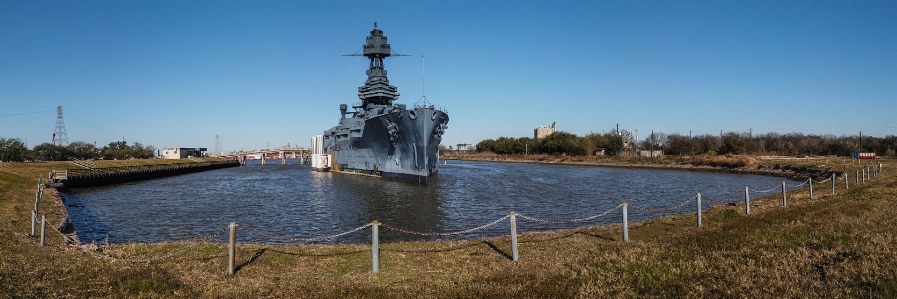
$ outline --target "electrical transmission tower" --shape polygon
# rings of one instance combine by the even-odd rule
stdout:
[[[53,144],[57,146],[57,140],[59,146],[64,146],[68,144],[68,140],[66,131],[63,119],[63,107],[58,105],[57,110],[57,118],[56,125],[53,137]]]

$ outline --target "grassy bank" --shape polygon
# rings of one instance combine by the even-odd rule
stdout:
[[[478,153],[474,152],[448,152],[442,154],[440,158],[444,160],[461,160],[518,163],[551,164],[576,165],[631,168],[664,169],[696,171],[723,172],[754,174],[787,177],[800,180],[811,178],[818,180],[829,178],[832,173],[841,174],[851,165],[851,159],[842,157],[781,158],[739,155],[699,156],[626,157],[608,156],[574,156],[552,155],[500,155],[489,152]]]
[[[512,262],[509,236],[477,240],[381,244],[381,273],[370,274],[370,245],[238,245],[236,276],[226,276],[227,250],[223,244],[192,243],[114,244],[103,253],[113,257],[137,259],[161,256],[195,246],[182,255],[150,263],[113,262],[65,246],[58,235],[50,235],[48,247],[37,247],[37,239],[25,235],[30,229],[30,216],[38,174],[67,167],[65,163],[1,163],[0,171],[0,297],[288,297],[303,298],[338,297],[487,297],[846,297],[897,297],[897,232],[897,165],[886,159],[883,174],[846,191],[841,183],[833,196],[826,185],[818,185],[812,201],[805,190],[789,193],[788,207],[782,208],[780,195],[752,200],[751,215],[745,215],[743,205],[719,206],[704,213],[703,228],[695,228],[695,214],[663,217],[630,225],[630,242],[622,242],[621,225],[590,227],[561,232],[544,233],[523,231],[519,239],[520,261]],[[859,168],[848,165],[830,165],[813,160],[780,162],[802,169],[834,169],[851,173]],[[40,208],[57,224],[62,207],[48,189]]]

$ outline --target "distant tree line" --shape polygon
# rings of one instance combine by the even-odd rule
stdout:
[[[665,136],[664,153],[672,155],[687,155],[707,153],[730,154],[806,155],[828,155],[847,156],[852,152],[871,152],[881,156],[894,156],[897,149],[897,135],[888,135],[884,137],[877,137],[853,135],[849,136],[822,135],[795,133],[782,134],[778,133],[755,134],[730,132],[721,136],[713,135],[701,135],[692,137],[676,134]]]
[[[796,133],[781,134],[777,133],[758,134],[729,132],[721,135],[706,135],[690,136],[678,134],[667,135],[661,132],[655,132],[637,143],[637,149],[654,150],[661,150],[668,155],[689,155],[746,154],[769,155],[830,155],[847,156],[852,152],[873,152],[880,156],[894,156],[897,149],[897,135],[888,135],[884,137],[819,135]],[[499,154],[547,154],[590,155],[600,148],[604,148],[607,155],[614,155],[622,151],[622,138],[614,134],[589,134],[582,137],[566,132],[557,132],[541,139],[501,137],[495,140],[491,139],[484,140],[476,145],[476,151],[481,152],[487,151]]]
[[[56,145],[49,143],[45,143],[34,146],[32,149],[28,149],[22,140],[17,138],[4,138],[0,137],[0,161],[5,162],[46,161],[64,161],[76,159],[83,160],[99,159],[118,160],[135,158],[136,159],[151,158],[155,156],[156,148],[150,145],[144,145],[138,142],[129,145],[124,141],[120,141],[112,142],[102,148],[98,148],[93,144],[80,141],[73,142],[66,146]]]
[[[526,137],[522,138],[501,137],[496,140],[489,139],[479,142],[476,146],[476,152],[490,151],[499,154],[543,154],[590,155],[600,148],[604,148],[606,154],[612,155],[618,153],[622,148],[622,137],[612,134],[589,134],[583,137],[567,132],[557,132],[543,138],[535,139]]]

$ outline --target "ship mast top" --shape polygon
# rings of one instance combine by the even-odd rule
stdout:
[[[384,58],[391,56],[392,52],[386,36],[383,35],[383,31],[377,28],[376,21],[374,27],[363,46],[363,56],[368,57],[370,61],[369,69],[365,72],[368,76],[364,86],[359,87],[358,95],[362,102],[362,108],[367,108],[368,104],[381,105],[391,105],[393,101],[398,99],[399,95],[396,87],[389,84],[383,62]]]

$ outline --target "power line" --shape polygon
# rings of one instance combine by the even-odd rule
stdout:
[[[12,116],[27,115],[33,114],[44,113],[55,111],[56,110],[47,110],[43,111],[31,112],[24,113],[8,114],[0,115],[0,117]]]

